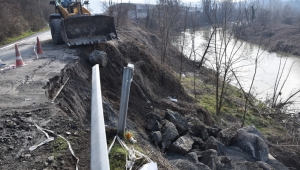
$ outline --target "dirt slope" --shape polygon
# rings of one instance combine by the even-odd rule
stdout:
[[[109,60],[106,67],[100,68],[101,85],[103,100],[104,114],[108,143],[111,142],[116,133],[119,105],[121,93],[122,70],[129,62],[135,65],[133,81],[131,87],[128,112],[127,129],[135,132],[139,147],[153,160],[158,163],[160,169],[177,169],[167,159],[167,157],[158,146],[150,142],[150,132],[145,130],[148,120],[153,117],[160,120],[164,117],[166,108],[176,111],[192,120],[196,117],[208,125],[212,125],[213,121],[205,110],[195,105],[193,99],[187,95],[177,78],[173,70],[178,71],[180,53],[173,48],[170,47],[166,65],[161,65],[158,58],[159,38],[152,34],[134,27],[130,33],[120,33],[121,40],[105,43],[98,45],[75,48],[68,48],[64,45],[54,46],[49,42],[42,43],[45,53],[44,58],[30,63],[25,67],[0,73],[1,77],[5,77],[0,83],[5,87],[1,93],[6,98],[1,98],[0,133],[1,150],[0,155],[0,169],[75,169],[76,160],[71,154],[65,141],[56,134],[64,136],[71,144],[76,155],[80,160],[78,165],[80,169],[89,169],[90,146],[89,142],[90,136],[90,106],[92,66],[88,60],[89,54],[95,50],[102,50],[106,52]],[[55,132],[51,136],[55,137],[54,141],[39,147],[33,151],[27,150],[32,146],[38,144],[46,139],[44,133],[37,129],[35,124]],[[189,71],[191,64],[188,60],[184,60],[185,71]],[[175,104],[169,100],[168,96],[175,97],[179,101]],[[20,77],[25,80],[29,77],[31,81],[20,81]],[[24,100],[30,94],[31,101]],[[18,76],[14,76],[15,71],[19,71]],[[15,82],[11,85],[7,82]]]
[[[205,112],[193,105],[192,100],[184,91],[171,69],[157,63],[157,51],[154,47],[158,45],[158,37],[138,29],[133,31],[131,35],[121,34],[122,41],[110,42],[94,46],[66,49],[65,45],[53,46],[50,41],[43,44],[45,54],[40,60],[29,62],[27,66],[13,70],[1,72],[1,89],[0,140],[1,144],[0,163],[1,169],[74,169],[76,161],[72,156],[65,141],[55,135],[55,140],[32,151],[27,150],[32,146],[38,144],[46,139],[45,135],[34,126],[35,124],[65,137],[71,144],[80,161],[78,165],[80,169],[89,169],[90,111],[91,81],[91,64],[87,61],[89,53],[96,49],[106,51],[109,61],[106,67],[100,69],[104,111],[108,140],[112,139],[115,134],[120,99],[123,67],[130,63],[135,65],[134,77],[131,89],[127,123],[128,129],[133,130],[138,134],[137,139],[145,151],[149,151],[149,156],[158,163],[162,170],[171,166],[155,145],[149,145],[149,132],[145,132],[145,124],[148,117],[162,117],[165,109],[171,108],[184,114],[191,112],[195,114]],[[173,104],[167,97],[169,96],[175,97],[179,100],[179,104]],[[174,53],[174,49],[170,49],[173,55],[168,57],[179,56],[179,53]],[[170,67],[175,62],[168,59]],[[54,156],[54,161],[50,160],[50,156]],[[135,38],[132,34],[138,35]]]

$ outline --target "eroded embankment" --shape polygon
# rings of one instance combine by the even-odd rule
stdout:
[[[61,71],[60,75],[55,77],[51,78],[45,88],[47,88],[46,94],[48,95],[48,98],[58,104],[58,105],[67,115],[73,119],[75,119],[83,124],[90,122],[90,107],[91,85],[91,64],[81,59],[77,61],[69,64],[63,69]]]
[[[102,91],[105,122],[107,126],[108,139],[110,142],[115,134],[115,130],[117,123],[118,112],[121,93],[123,69],[128,63],[135,64],[133,81],[131,87],[128,113],[127,128],[137,133],[136,137],[145,151],[151,151],[153,156],[150,157],[160,164],[159,166],[163,167],[170,166],[155,145],[150,144],[149,132],[145,130],[145,125],[150,118],[157,117],[164,117],[165,109],[171,108],[184,114],[192,113],[201,115],[210,122],[210,117],[204,111],[193,104],[191,99],[185,92],[179,81],[174,76],[170,68],[163,66],[156,61],[156,56],[151,55],[149,49],[143,44],[146,42],[138,42],[132,38],[126,38],[125,34],[121,41],[110,42],[92,46],[88,46],[82,47],[77,50],[80,57],[78,61],[69,64],[62,70],[60,75],[52,78],[46,87],[49,99],[55,99],[55,103],[64,113],[68,117],[80,123],[80,127],[86,129],[90,128],[90,107],[91,85],[91,72],[92,64],[89,63],[88,58],[90,53],[95,50],[101,50],[107,52],[108,62],[106,67],[100,68],[101,87]],[[78,152],[80,157],[85,157],[89,150],[89,143],[85,143],[80,146],[86,150]],[[157,43],[158,38],[153,35],[142,41],[152,41],[149,43]],[[174,105],[167,97],[169,96],[176,97],[180,102]],[[144,35],[139,34],[137,35],[145,37],[147,33],[143,32]],[[85,167],[89,167],[87,161]],[[86,132],[81,133],[86,134]]]
[[[158,100],[165,99],[169,96],[175,97],[182,101],[193,101],[185,92],[179,81],[172,74],[169,69],[165,68],[156,62],[150,54],[146,51],[144,46],[134,42],[125,40],[121,42],[112,42],[91,47],[84,47],[80,50],[79,48],[81,59],[74,63],[70,64],[60,72],[62,74],[51,79],[47,86],[49,99],[53,99],[60,90],[60,93],[57,97],[56,101],[58,101],[61,108],[68,114],[73,117],[78,117],[81,121],[86,117],[85,113],[90,111],[91,70],[92,65],[88,61],[89,54],[94,50],[101,50],[106,52],[109,60],[108,61],[107,66],[100,69],[100,74],[103,98],[104,97],[108,99],[117,106],[119,103],[121,93],[122,73],[123,68],[127,66],[128,62],[135,65],[133,81],[131,88],[130,99],[130,105],[129,110],[135,114],[139,114],[142,105],[148,105],[148,100],[152,103],[157,103]],[[62,90],[60,88],[65,85]]]
[[[56,137],[54,141],[37,149],[33,153],[26,150],[31,146],[45,140],[44,134],[31,125],[33,121],[46,129],[52,130],[64,136],[69,140],[76,155],[80,160],[79,169],[89,169],[90,135],[91,71],[92,65],[88,60],[89,54],[95,50],[101,50],[107,52],[108,60],[106,67],[100,68],[100,74],[104,113],[108,143],[110,143],[116,133],[123,69],[129,62],[135,65],[134,75],[130,94],[127,125],[127,129],[135,132],[139,148],[153,160],[158,163],[160,169],[184,169],[188,167],[196,169],[200,167],[214,169],[232,169],[232,164],[237,169],[241,167],[250,167],[259,168],[261,163],[255,159],[251,157],[252,149],[250,155],[232,147],[228,148],[220,143],[221,138],[216,139],[220,132],[221,128],[206,126],[214,124],[209,114],[203,109],[194,104],[192,99],[186,93],[172,70],[178,70],[180,53],[174,49],[170,49],[167,59],[167,66],[161,65],[157,55],[159,40],[155,35],[138,29],[129,34],[122,34],[122,41],[110,42],[92,46],[87,46],[77,49],[80,59],[67,65],[58,75],[50,79],[48,84],[44,87],[48,98],[55,101],[40,105],[33,109],[28,113],[21,110],[25,108],[17,109],[11,115],[2,115],[3,119],[7,117],[12,117],[11,121],[5,122],[4,131],[11,133],[12,139],[2,139],[5,143],[5,153],[0,154],[1,158],[7,160],[4,167],[9,167],[13,164],[12,159],[19,162],[12,167],[16,169],[23,168],[27,169],[32,168],[41,169],[45,168],[54,169],[74,169],[76,161],[71,155],[66,142]],[[162,133],[163,141],[157,141],[152,134]],[[229,134],[228,142],[236,139],[235,131]],[[176,145],[181,141],[187,141],[187,149]],[[179,99],[177,103],[171,102],[167,97],[170,96]],[[188,60],[184,60],[185,70],[190,69]],[[219,151],[222,154],[238,153],[241,155],[218,155]],[[5,154],[14,152],[15,158],[9,157]],[[49,160],[49,156],[54,156],[54,160]],[[263,150],[264,160],[267,151]],[[31,136],[29,140],[26,136]],[[190,155],[185,155],[188,151]],[[258,139],[261,143],[262,139]]]
[[[125,35],[121,41],[104,43],[97,45],[79,48],[78,52],[81,59],[76,62],[70,64],[61,71],[61,75],[51,79],[47,87],[49,99],[53,99],[60,90],[60,92],[55,101],[65,115],[79,123],[78,127],[85,129],[90,129],[90,107],[91,85],[91,65],[88,60],[90,53],[95,50],[101,50],[107,52],[108,62],[106,67],[100,68],[101,90],[102,88],[104,113],[108,142],[112,140],[116,132],[119,105],[121,93],[122,73],[123,68],[129,63],[134,64],[135,67],[133,81],[131,87],[128,114],[127,129],[135,132],[139,145],[143,151],[147,151],[151,159],[158,162],[160,169],[174,169],[171,163],[178,162],[177,168],[182,168],[187,166],[194,167],[229,169],[233,167],[236,169],[250,167],[258,168],[262,166],[257,162],[257,158],[253,158],[246,153],[238,150],[232,146],[225,146],[218,141],[222,141],[222,137],[215,139],[218,136],[221,129],[204,125],[205,124],[209,125],[213,123],[208,113],[201,108],[196,106],[193,101],[185,92],[179,81],[171,70],[171,66],[179,65],[179,53],[173,49],[169,59],[173,59],[169,63],[169,67],[163,66],[158,62],[157,51],[152,51],[155,49],[152,45],[158,45],[158,38],[151,34],[139,30],[131,33],[138,37],[144,37],[138,41],[131,35]],[[198,158],[192,163],[181,157],[187,153],[181,149],[174,149],[176,140],[193,141],[193,144],[188,146],[193,147],[190,153]],[[74,146],[77,153],[83,161],[81,167],[85,168],[89,168],[88,156],[89,152],[89,142],[79,144],[77,141]],[[153,138],[153,131],[144,129],[153,121],[158,122],[159,126],[155,134],[162,133],[164,137],[162,143],[150,143]],[[168,118],[168,114],[174,114],[174,117],[182,119],[181,123],[177,124]],[[89,131],[79,130],[86,138],[78,141],[89,141]],[[173,133],[178,133],[174,138],[167,140],[165,135]],[[229,135],[230,141],[234,141],[236,137],[236,130]],[[170,96],[175,97],[180,102],[172,103],[167,97]],[[270,162],[267,163],[277,169],[281,169],[282,165],[275,165]],[[202,154],[211,154],[212,159],[204,159]],[[174,152],[178,154],[169,154],[164,156],[162,153]],[[216,147],[207,147],[212,144]],[[174,67],[175,71],[179,67]],[[186,60],[185,64],[190,63]],[[165,109],[171,109],[166,112]],[[209,151],[213,149],[216,151]]]
[[[256,158],[251,157],[252,151],[248,153],[239,150],[234,146],[240,146],[231,141],[237,141],[236,130],[232,131],[228,136],[219,136],[221,129],[204,125],[212,123],[209,114],[205,112],[202,108],[196,106],[193,101],[186,93],[178,80],[171,71],[171,69],[160,64],[157,60],[144,45],[145,41],[153,41],[153,38],[147,39],[140,42],[136,41],[129,37],[125,37],[122,41],[106,43],[87,47],[83,47],[78,50],[81,59],[76,62],[69,65],[61,71],[61,75],[52,79],[48,85],[48,93],[50,98],[53,98],[62,85],[65,85],[57,97],[56,101],[59,107],[71,118],[80,122],[83,128],[89,128],[90,120],[91,72],[92,65],[88,62],[89,54],[95,50],[101,50],[107,52],[108,62],[106,67],[100,68],[101,87],[102,89],[104,113],[108,141],[112,140],[116,132],[119,105],[121,93],[122,73],[123,68],[129,63],[134,64],[135,67],[133,80],[131,88],[128,113],[127,125],[127,129],[135,132],[139,145],[140,149],[149,154],[150,158],[158,162],[160,169],[174,169],[173,163],[177,162],[175,166],[180,169],[187,167],[194,169],[200,168],[209,169],[233,169],[246,168],[253,167],[257,168],[261,167],[260,163],[256,160],[261,160],[266,161],[268,151],[266,144],[254,145],[256,151],[263,152],[263,159],[261,159],[259,153]],[[275,169],[280,169],[285,168],[281,164],[276,165],[269,161],[266,166],[272,165]],[[169,96],[176,97],[179,103],[173,103],[167,98]],[[184,157],[187,153],[194,158],[190,162]],[[154,136],[161,133],[162,137],[162,142]],[[89,150],[89,144],[87,143],[80,146]],[[225,145],[219,142],[226,138],[228,143]],[[89,152],[79,152],[81,158]],[[88,167],[88,161],[84,158],[85,162],[84,167]],[[180,56],[175,54],[172,55],[174,62],[177,59],[173,56]],[[205,159],[205,154],[212,159]],[[153,127],[153,121],[157,128]],[[186,145],[183,149],[180,145]],[[150,142],[154,139],[154,143]],[[183,140],[183,144],[179,143]],[[256,139],[262,141],[262,139]]]

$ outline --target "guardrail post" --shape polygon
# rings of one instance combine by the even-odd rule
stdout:
[[[134,65],[132,64],[128,64],[128,66],[124,68],[122,84],[121,99],[120,103],[119,118],[118,122],[117,133],[123,135],[125,131],[127,114],[128,104],[129,101],[130,87],[132,81],[132,77],[134,68]]]
[[[99,66],[97,63],[92,69],[92,91],[91,112],[91,153],[90,166],[91,170],[110,170],[108,155],[107,146],[105,127],[103,112],[102,97],[101,91],[100,76]]]

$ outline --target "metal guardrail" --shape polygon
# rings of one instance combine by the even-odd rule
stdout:
[[[110,170],[109,163],[107,147],[107,143],[106,136],[104,119],[103,112],[102,97],[100,79],[100,75],[99,66],[97,63],[92,69],[92,90],[91,113],[91,155],[90,164],[91,170]],[[120,106],[119,118],[118,123],[118,134],[124,134],[126,125],[127,112],[129,99],[130,87],[132,81],[132,77],[134,68],[134,64],[128,64],[128,67],[124,67],[123,77],[121,97]]]
[[[93,170],[110,170],[108,155],[107,146],[105,127],[103,112],[102,97],[100,79],[100,75],[99,66],[97,63],[92,69],[92,91],[91,112],[91,150],[90,169]]]
[[[128,64],[128,66],[124,68],[122,84],[121,99],[120,103],[119,118],[118,122],[117,133],[123,135],[125,131],[127,114],[128,105],[130,89],[134,67],[134,65],[132,64]]]

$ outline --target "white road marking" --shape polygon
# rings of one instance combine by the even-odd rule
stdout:
[[[20,41],[13,44],[8,45],[4,47],[0,48],[0,50],[8,48],[15,45],[15,44],[19,44],[25,41],[25,40],[21,41]]]

